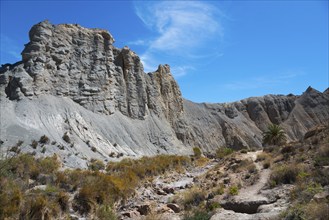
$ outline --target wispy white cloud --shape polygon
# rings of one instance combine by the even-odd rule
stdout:
[[[143,45],[147,47],[145,52],[141,57],[144,63],[145,71],[152,71],[157,64],[153,63],[157,60],[153,57],[158,57],[164,54],[173,58],[181,60],[182,65],[172,66],[172,71],[180,71],[174,75],[180,76],[185,75],[187,71],[194,68],[190,65],[184,65],[187,63],[192,63],[197,59],[205,59],[218,54],[217,50],[220,43],[224,36],[224,31],[221,23],[221,19],[224,15],[218,8],[211,4],[199,1],[151,1],[143,2],[137,1],[135,4],[135,11],[137,15],[149,29],[155,33],[154,38],[148,41],[140,40],[133,42],[137,45]]]
[[[285,71],[275,74],[269,74],[251,78],[240,81],[228,83],[223,86],[227,89],[234,90],[243,90],[252,89],[265,88],[272,87],[285,84],[289,84],[294,79],[305,74],[303,71],[295,70],[288,70],[290,71]]]
[[[171,72],[173,73],[175,77],[181,77],[187,74],[188,72],[188,71],[196,69],[192,66],[188,66],[184,65],[186,66],[175,66],[171,68]]]
[[[145,40],[138,39],[138,40],[127,42],[128,45],[132,45],[143,46],[147,46],[151,43],[149,41]]]

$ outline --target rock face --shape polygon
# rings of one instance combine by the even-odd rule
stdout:
[[[60,155],[70,161],[71,166],[82,166],[84,159],[97,158],[108,159],[122,155],[127,156],[153,155],[160,153],[170,153],[189,154],[194,146],[200,147],[206,152],[212,152],[222,146],[237,148],[257,148],[261,146],[261,133],[269,123],[280,123],[287,131],[290,140],[294,140],[302,137],[309,127],[327,122],[329,118],[328,107],[329,95],[327,91],[322,93],[310,88],[301,96],[278,96],[272,95],[242,100],[238,102],[225,104],[198,104],[183,99],[179,88],[171,73],[169,65],[159,65],[158,70],[152,73],[145,74],[139,57],[127,47],[120,49],[113,46],[114,39],[108,31],[99,29],[89,29],[69,24],[53,25],[45,21],[32,27],[29,34],[30,41],[22,52],[22,61],[14,64],[1,65],[0,74],[1,121],[0,127],[2,144],[8,147],[23,139],[26,146],[34,139],[38,140],[44,134],[61,146],[62,151]],[[70,144],[62,139],[65,132],[72,140]],[[59,152],[57,150],[46,146],[46,153]],[[27,146],[28,151],[35,151]]]
[[[190,145],[199,146],[210,151],[212,147],[228,146],[236,149],[252,147],[260,147],[262,140],[262,133],[270,123],[280,124],[285,130],[288,136],[288,140],[296,140],[301,139],[308,130],[316,125],[328,123],[329,117],[329,97],[327,92],[322,93],[310,87],[300,96],[290,95],[286,96],[280,95],[268,95],[261,97],[254,97],[245,99],[237,102],[222,104],[206,104],[208,103],[198,104],[184,100],[185,117],[189,125],[189,138],[183,140]]]
[[[67,97],[89,110],[108,115],[113,114],[116,110],[133,119],[142,119],[149,114],[149,108],[159,116],[174,116],[171,111],[175,111],[175,115],[180,113],[183,109],[180,91],[170,72],[169,65],[160,66],[156,73],[148,75],[143,72],[143,67],[138,56],[127,47],[120,49],[113,47],[114,39],[108,31],[97,29],[88,29],[75,25],[52,25],[46,21],[33,26],[29,33],[30,41],[22,52],[22,63],[14,68],[11,81],[9,73],[9,82],[5,91],[10,100],[18,100],[25,96],[37,96],[43,94],[47,94],[60,97]]]

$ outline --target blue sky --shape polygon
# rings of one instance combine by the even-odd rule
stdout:
[[[146,72],[156,70],[158,64],[169,64],[173,74],[178,82],[184,97],[195,102],[230,102],[253,96],[259,96],[267,94],[301,94],[309,85],[320,91],[325,91],[329,83],[328,74],[328,1],[167,1],[31,1],[1,1],[1,64],[20,61],[20,52],[28,41],[28,32],[31,26],[47,18],[52,24],[69,23],[77,23],[84,27],[108,29],[116,39],[115,46],[120,48],[127,45],[141,57]]]

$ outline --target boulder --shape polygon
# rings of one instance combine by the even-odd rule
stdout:
[[[172,203],[168,203],[167,206],[168,207],[174,211],[175,213],[179,213],[181,211],[180,207],[176,204]]]
[[[151,208],[150,204],[146,203],[146,204],[137,205],[136,207],[138,212],[141,214],[139,215],[147,215],[151,212]]]

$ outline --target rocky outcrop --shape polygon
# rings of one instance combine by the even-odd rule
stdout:
[[[251,147],[259,148],[262,144],[262,134],[270,123],[279,124],[286,130],[288,136],[288,140],[297,140],[302,139],[304,134],[311,128],[317,125],[329,123],[329,97],[326,92],[322,93],[310,87],[300,96],[290,95],[286,96],[280,95],[268,95],[261,97],[254,97],[245,99],[237,102],[221,104],[209,104],[207,103],[199,104],[184,100],[184,107],[186,119],[190,127],[190,135],[183,140],[190,145],[197,146],[210,150],[215,147],[227,146],[238,149]]]
[[[142,119],[149,114],[149,108],[159,116],[173,117],[172,111],[176,114],[182,111],[182,100],[179,88],[172,76],[168,65],[160,66],[154,74],[144,74],[143,67],[138,56],[127,47],[120,49],[113,47],[114,39],[108,31],[97,29],[89,29],[74,25],[52,25],[47,20],[32,27],[29,34],[30,41],[22,52],[22,63],[16,65],[8,75],[7,84],[5,91],[10,100],[17,100],[23,97],[35,96],[46,94],[62,97],[67,97],[91,111],[109,115],[117,111],[133,119]]]
[[[146,74],[139,57],[127,47],[121,49],[114,47],[114,39],[108,31],[99,29],[89,29],[76,25],[68,24],[54,25],[45,20],[31,28],[29,35],[30,41],[22,52],[22,61],[16,63],[3,65],[0,70],[1,123],[0,129],[3,145],[8,147],[13,145],[19,140],[24,141],[27,151],[36,151],[28,145],[34,139],[38,140],[42,135],[48,135],[56,144],[54,149],[50,146],[46,146],[46,153],[60,152],[61,157],[70,162],[72,166],[81,166],[83,159],[98,158],[108,160],[113,159],[121,155],[128,156],[155,155],[159,153],[190,154],[192,147],[201,147],[205,153],[214,151],[219,147],[226,146],[238,149],[243,148],[261,148],[262,132],[270,122],[280,124],[286,129],[289,140],[301,139],[305,132],[315,125],[328,122],[329,116],[328,109],[329,91],[322,93],[310,88],[300,96],[269,95],[262,97],[254,97],[232,103],[216,104],[203,103],[199,104],[183,99],[179,88],[171,73],[169,65],[160,65],[155,72]],[[72,141],[68,144],[63,138],[64,133],[68,135]],[[38,150],[36,154],[42,154]]]

